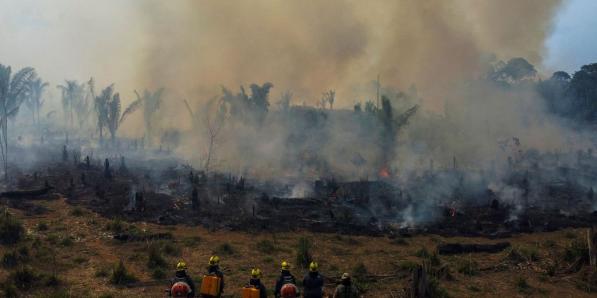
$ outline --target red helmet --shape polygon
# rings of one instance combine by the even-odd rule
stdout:
[[[298,291],[297,287],[293,284],[286,284],[282,286],[280,293],[282,298],[293,298],[297,297]]]
[[[191,291],[190,286],[185,282],[180,281],[173,284],[171,288],[171,293],[172,297],[187,297],[188,295]]]

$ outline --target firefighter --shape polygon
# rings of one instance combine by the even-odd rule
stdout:
[[[185,297],[180,295],[180,293],[184,293],[185,289],[184,289],[184,285],[181,285],[180,282],[184,283],[188,286],[188,290],[186,294],[186,297],[191,297],[195,297],[195,286],[193,281],[191,277],[187,273],[187,266],[185,262],[181,260],[177,263],[176,268],[175,276],[172,281],[170,295],[177,297]],[[182,288],[178,286],[182,286]]]
[[[357,288],[352,283],[350,275],[348,273],[344,273],[342,276],[341,280],[341,284],[337,286],[333,295],[333,298],[357,298],[359,297],[359,293]]]
[[[303,282],[303,288],[304,286],[303,294],[305,298],[323,298],[323,290],[324,282],[323,277],[319,274],[318,269],[318,262],[311,262],[309,266],[309,273],[304,277]]]
[[[287,284],[296,285],[296,279],[290,272],[290,265],[288,262],[284,261],[281,264],[281,272],[280,276],[277,281],[275,287],[275,297],[278,298],[283,297],[281,291],[282,291],[282,287]],[[298,297],[298,293],[296,293],[297,295]]]
[[[214,275],[220,278],[220,290],[219,294],[216,298],[220,298],[224,290],[224,275],[219,266],[220,260],[221,259],[217,256],[215,255],[210,257],[209,262],[208,270],[208,274]]]
[[[251,278],[248,285],[256,288],[259,289],[260,293],[260,298],[267,298],[267,291],[264,285],[260,280],[261,276],[261,270],[258,268],[253,268],[251,272]]]

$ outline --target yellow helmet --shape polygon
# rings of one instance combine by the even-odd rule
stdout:
[[[186,270],[187,268],[187,266],[185,262],[181,260],[177,263],[176,268],[178,270]]]
[[[261,270],[258,268],[253,268],[251,272],[252,279],[253,278],[260,278],[261,276]]]
[[[318,269],[318,263],[316,262],[311,262],[309,266],[309,270],[312,272],[316,272]]]
[[[218,265],[220,261],[220,258],[218,256],[214,255],[215,256],[211,256],[209,260],[209,265]]]
[[[290,264],[286,261],[282,261],[281,265],[281,269],[284,270],[289,270],[290,268]]]

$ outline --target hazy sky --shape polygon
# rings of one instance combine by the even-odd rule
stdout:
[[[553,32],[546,42],[546,46],[548,50],[548,54],[544,63],[546,69],[553,70],[563,70],[572,72],[578,69],[583,65],[589,63],[597,63],[597,1],[593,0],[571,0],[564,3],[555,18]]]

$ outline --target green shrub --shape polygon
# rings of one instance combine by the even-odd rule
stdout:
[[[24,235],[25,231],[21,222],[9,213],[5,209],[0,211],[0,243],[5,244],[14,244],[21,240]]]
[[[222,244],[221,244],[216,248],[216,252],[219,254],[224,255],[232,255],[235,253],[235,249],[234,248],[230,243],[226,242]]]
[[[152,273],[152,277],[157,280],[160,280],[165,278],[167,274],[164,269],[160,268],[155,268]]]
[[[108,277],[110,273],[108,268],[104,268],[106,267],[102,268],[98,268],[95,272],[95,277],[99,277],[97,278],[104,277]]]
[[[365,265],[361,262],[360,261],[352,270],[352,276],[357,279],[361,279],[361,280],[365,279],[368,274],[368,271]]]
[[[161,251],[157,245],[151,245],[149,249],[148,256],[148,260],[147,264],[148,268],[153,269],[158,268],[165,267],[167,264],[166,260],[162,257]]]
[[[264,254],[271,254],[275,252],[276,248],[273,242],[269,240],[265,239],[258,242],[257,242],[256,246],[258,251]]]
[[[415,256],[416,256],[420,258],[429,258],[431,255],[426,248],[422,247],[424,248],[422,248],[415,252]]]
[[[79,207],[75,207],[70,213],[72,216],[79,217],[84,216],[86,213],[83,209]]]
[[[14,284],[7,282],[6,282],[2,284],[2,290],[5,298],[14,298],[19,297],[17,289]]]
[[[398,245],[404,246],[408,245],[408,241],[402,237],[397,237],[391,241],[393,242],[391,243]]]
[[[181,248],[174,243],[170,241],[163,241],[162,244],[162,250],[166,255],[173,256],[180,256],[181,252]]]
[[[447,291],[444,289],[440,287],[439,282],[436,278],[430,277],[429,282],[429,297],[446,298],[450,297]]]
[[[137,281],[136,277],[133,274],[129,273],[124,264],[122,260],[120,260],[118,264],[113,268],[112,273],[110,277],[110,283],[114,284],[115,285],[125,285]]]
[[[47,223],[42,221],[43,222],[39,222],[36,226],[37,230],[41,232],[42,231],[46,231],[50,228],[49,227]]]
[[[39,279],[40,276],[32,269],[26,266],[20,268],[11,274],[9,278],[14,284],[17,288],[26,290],[32,288]]]
[[[65,237],[61,240],[60,244],[63,246],[68,247],[72,246],[74,242],[73,241],[72,237],[68,236],[66,237]]]
[[[310,238],[302,237],[298,239],[296,258],[296,263],[303,268],[308,268],[309,265],[312,261],[311,248],[312,246]]]
[[[126,229],[126,224],[124,223],[119,219],[117,219],[110,221],[106,226],[106,230],[110,231],[114,233],[121,233],[125,231]]]
[[[195,237],[191,237],[183,239],[183,245],[187,247],[193,247],[199,244],[201,240],[202,239],[198,236],[193,236]]]
[[[477,262],[471,259],[467,260],[465,260],[458,263],[457,267],[457,271],[465,275],[472,276],[478,274],[479,267]]]
[[[573,262],[577,260],[579,258],[583,258],[587,256],[588,256],[588,249],[587,244],[585,241],[577,240],[572,240],[566,247],[564,253],[564,259],[568,262]]]
[[[519,277],[516,282],[516,286],[519,292],[523,293],[528,291],[530,288],[530,286],[527,281],[524,277]]]
[[[417,267],[418,265],[417,263],[412,261],[406,260],[399,262],[398,266],[401,270],[410,271],[411,271]]]
[[[45,286],[52,287],[56,287],[60,285],[61,284],[60,280],[57,275],[53,274],[51,274],[45,278]]]
[[[15,267],[18,263],[18,258],[16,252],[12,251],[13,252],[10,251],[5,253],[2,259],[2,266],[5,268],[11,268]]]

